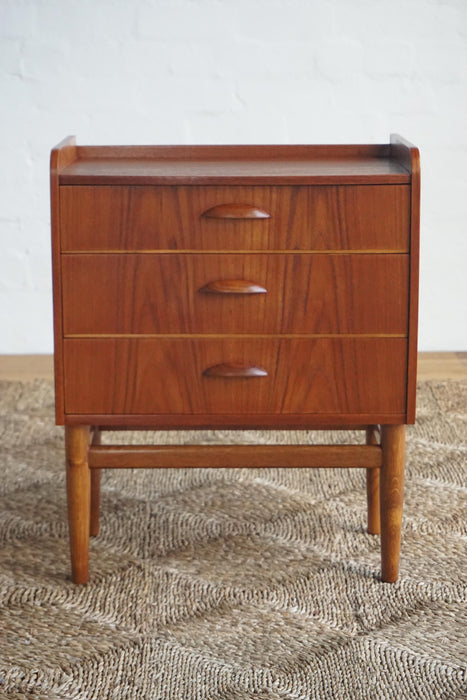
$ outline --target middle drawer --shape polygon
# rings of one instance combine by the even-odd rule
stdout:
[[[408,318],[408,256],[404,254],[273,254],[269,253],[227,254],[66,254],[62,256],[64,334],[71,335],[182,333],[333,333],[406,334]]]

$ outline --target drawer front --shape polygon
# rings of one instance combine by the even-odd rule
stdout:
[[[69,339],[64,341],[65,412],[69,414],[122,414],[126,415],[175,414],[207,415],[264,414],[318,414],[401,413],[405,412],[407,343],[403,338],[363,338],[283,339],[272,338],[174,339]]]
[[[409,246],[409,218],[410,190],[408,185],[350,185],[346,186],[278,186],[264,187],[222,186],[60,186],[60,222],[62,251],[165,250],[383,250],[406,252]]]
[[[239,333],[365,333],[407,334],[408,317],[408,256],[403,254],[341,254],[297,254],[99,254],[71,254],[62,256],[64,334]]]

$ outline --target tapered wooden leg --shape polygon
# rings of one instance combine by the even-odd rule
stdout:
[[[398,579],[403,499],[405,436],[405,425],[387,425],[382,427],[382,464],[380,478],[381,524],[381,544],[382,580],[386,582],[394,582]]]
[[[366,468],[366,475],[367,497],[367,525],[369,534],[380,534],[380,495],[379,491],[380,485],[380,479],[379,468]],[[376,426],[370,426],[366,432],[366,445],[378,445],[379,443]]]
[[[91,493],[90,516],[90,536],[97,536],[99,533],[100,498],[101,469],[91,469]],[[101,432],[96,428],[93,433],[92,445],[101,445]]]
[[[66,426],[65,433],[68,513],[69,524],[72,579],[77,584],[87,583],[88,578],[90,511],[90,470],[88,464],[88,453],[90,430],[88,426]]]

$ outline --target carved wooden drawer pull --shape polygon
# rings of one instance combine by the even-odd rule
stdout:
[[[209,294],[263,294],[267,293],[267,289],[260,285],[250,281],[232,279],[234,280],[217,280],[208,283],[199,289],[199,292]]]
[[[203,375],[210,377],[239,378],[263,377],[268,375],[268,372],[264,369],[255,365],[248,365],[237,363],[222,363],[220,364],[214,365],[204,370]]]
[[[210,208],[202,213],[201,216],[205,218],[228,219],[265,219],[270,218],[270,214],[263,210],[253,205],[242,203],[225,203]]]

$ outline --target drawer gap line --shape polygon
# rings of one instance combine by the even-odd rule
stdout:
[[[221,255],[244,254],[252,255],[256,254],[305,255],[353,255],[398,254],[409,255],[409,249],[326,249],[322,250],[304,249],[281,250],[257,249],[223,249],[219,250],[198,248],[198,249],[107,249],[90,250],[70,249],[60,251],[62,255],[133,255],[138,254],[157,255],[161,254],[166,255],[192,254],[213,255]]]
[[[148,334],[139,334],[135,333],[121,334],[97,334],[68,334],[64,335],[65,339],[91,338],[95,339],[118,338],[128,339],[155,338],[261,338],[364,338],[406,338],[407,334],[401,334],[353,333],[340,333],[330,334],[324,333],[312,334],[277,334],[273,333],[267,334],[222,333],[184,333],[172,334],[168,333]]]

